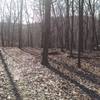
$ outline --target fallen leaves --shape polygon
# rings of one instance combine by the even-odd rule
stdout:
[[[19,92],[23,98],[23,100],[91,100],[91,98],[78,87],[71,83],[70,81],[63,79],[50,70],[44,66],[42,66],[35,56],[33,56],[28,53],[26,53],[17,48],[5,48],[5,52],[2,51],[4,58],[5,56],[5,62],[6,60],[9,69],[11,73],[15,83],[17,84],[17,89],[18,87]],[[51,64],[57,68],[58,68],[62,71],[66,71],[64,73],[71,77],[71,78],[76,80],[82,84],[83,84],[89,88],[91,88],[96,87],[94,86],[96,85],[92,84],[88,81],[83,78],[81,78],[78,76],[72,73],[67,70],[61,69],[62,66],[61,65],[57,65],[53,63]],[[70,65],[76,65],[76,59],[68,58],[66,57],[69,55],[65,54],[67,55],[59,55],[54,57],[55,60],[59,60],[63,62],[65,62]],[[85,63],[87,67],[89,65]],[[11,96],[11,100],[13,100],[12,98]],[[9,95],[8,98],[10,98]],[[97,88],[93,88],[95,89]]]

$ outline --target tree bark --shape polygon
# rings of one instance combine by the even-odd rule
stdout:
[[[66,50],[69,50],[70,46],[69,48],[69,34],[70,24],[69,11],[69,0],[65,0],[66,6],[66,18],[65,27],[66,25],[65,34],[65,44]]]
[[[79,41],[78,50],[78,66],[80,69],[81,65],[81,58],[80,60],[82,47],[83,45],[82,46],[83,43],[83,39],[82,41],[83,36],[82,38],[83,32],[83,8],[84,0],[79,0],[79,34],[78,41],[79,39],[78,43]]]
[[[23,12],[23,0],[21,0],[20,5],[20,17],[19,30],[19,48],[23,47],[22,46],[22,24],[23,16],[22,18]]]
[[[50,27],[50,23],[51,9],[51,0],[45,0],[45,31],[43,37],[44,35],[43,48],[42,59],[42,63],[41,61],[42,65],[43,65],[47,66],[48,64],[48,46],[49,42],[48,39],[49,41]]]
[[[71,45],[70,56],[73,56],[73,43],[74,33],[73,29],[74,25],[74,0],[72,0],[72,22],[71,35]]]

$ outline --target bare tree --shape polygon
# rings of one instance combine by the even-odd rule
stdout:
[[[4,3],[2,7],[0,7],[1,19],[0,18],[1,22],[1,32],[0,30],[1,38],[1,44],[3,48],[4,44],[4,14],[5,4],[5,0]]]
[[[52,10],[54,15],[54,19],[57,31],[58,35],[57,33],[57,47],[59,47],[59,44],[61,48],[62,53],[64,50],[64,20],[63,13],[60,3],[57,4],[59,11],[60,15],[59,13],[59,18],[57,18],[57,17],[53,3],[52,4]],[[60,44],[58,43],[60,42]]]
[[[26,17],[27,26],[28,34],[27,33],[28,37],[28,45],[26,46],[31,47],[32,47],[33,43],[32,38],[31,26],[30,19],[30,15],[29,14],[27,5],[26,0],[25,1],[25,9],[26,7],[25,12],[27,16]]]
[[[74,29],[74,0],[72,0],[72,18],[71,22],[72,20],[71,26],[72,24],[71,31],[71,46],[70,55],[73,56],[73,51],[72,53],[73,49],[73,44],[74,32],[73,27]]]
[[[44,65],[48,65],[48,48],[49,40],[48,42],[50,31],[50,19],[51,13],[50,15],[51,11],[51,0],[45,0],[45,31],[43,37],[44,35],[43,47],[42,60],[42,64]]]
[[[41,47],[43,47],[44,35],[43,37],[44,33],[43,35],[44,31],[44,4],[45,0],[39,0],[39,10],[40,14],[41,26],[42,39],[41,40]]]
[[[85,25],[86,29],[85,27],[86,30],[85,37],[84,43],[85,41],[84,46],[85,50],[89,49],[87,48],[87,44],[89,36],[89,20],[88,11],[86,11],[85,14],[86,18]]]
[[[69,50],[70,46],[69,48],[69,35],[70,29],[69,31],[70,27],[70,20],[69,13],[70,7],[69,0],[65,0],[66,8],[66,18],[65,27],[66,25],[65,34],[65,45],[67,50]]]
[[[83,34],[83,8],[84,0],[79,0],[79,38],[78,36],[79,41],[77,42],[79,42],[78,51],[78,66],[80,69],[81,65],[80,59],[81,55],[81,51],[83,42],[83,36],[82,38]]]
[[[20,0],[20,16],[19,29],[19,48],[23,47],[22,46],[22,25],[23,15],[22,17],[23,13],[23,0]]]
[[[89,0],[88,5],[90,9],[90,13],[92,18],[92,30],[91,43],[91,49],[92,51],[96,44],[97,49],[99,49],[98,44],[99,46],[98,41],[96,29],[96,27],[95,23],[96,25],[95,20],[95,10],[96,2],[99,0],[93,0],[93,4],[92,2],[91,4],[92,1],[90,0]]]

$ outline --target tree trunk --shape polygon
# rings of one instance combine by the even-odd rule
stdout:
[[[51,0],[45,0],[45,31],[43,37],[44,35],[43,47],[42,60],[42,65],[43,65],[47,66],[48,64],[48,46],[49,42],[48,39],[49,41],[50,27],[50,23],[51,9]]]
[[[4,47],[4,21],[2,19],[1,28],[1,39],[2,47]]]
[[[77,42],[79,42],[78,51],[78,66],[80,69],[81,65],[81,58],[80,60],[82,47],[83,42],[82,38],[84,37],[82,37],[83,31],[83,8],[84,0],[79,0],[79,38],[78,36],[79,41]]]
[[[85,43],[85,50],[89,49],[87,47],[88,38],[89,34],[88,22],[89,23],[88,10],[86,13],[86,30]]]
[[[22,46],[22,24],[23,16],[22,18],[23,12],[23,0],[21,0],[20,5],[20,18],[19,31],[19,48],[23,47]]]
[[[65,44],[66,50],[69,50],[69,32],[70,24],[69,11],[69,0],[65,0],[66,6],[66,18],[65,27],[66,25],[65,32]]]
[[[74,0],[72,2],[72,22],[71,35],[71,45],[70,56],[73,56],[73,42],[74,34],[72,33],[74,33],[73,29],[74,25]]]
[[[96,30],[95,21],[94,14],[92,14],[92,30],[93,28],[92,33],[93,31],[92,35],[91,46],[91,50],[93,50],[96,45],[97,50],[98,48],[99,50],[98,44],[99,46],[98,41]]]

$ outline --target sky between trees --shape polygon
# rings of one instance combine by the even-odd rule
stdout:
[[[43,6],[42,8],[42,1],[44,0],[23,0],[23,22],[24,24],[28,22],[26,22],[27,17],[29,18],[30,22],[39,22],[41,21],[40,14],[40,7],[42,10]],[[0,9],[0,17],[2,17],[3,13],[5,17],[5,21],[7,21],[7,19],[8,19],[10,15],[9,14],[11,8],[11,13],[12,17],[11,19],[13,19],[13,17],[17,16],[18,14],[19,9],[20,11],[20,4],[21,0],[0,0],[1,4]],[[66,13],[65,8],[65,4],[64,0],[52,0],[55,8],[56,10],[56,15],[60,16],[58,15],[60,15],[58,8],[57,10],[58,6],[59,4],[59,6],[62,10],[63,16],[65,16],[65,11]],[[96,14],[97,16],[100,11],[100,0],[91,0],[91,4],[95,4],[95,10],[96,8],[95,12],[95,16]],[[78,14],[78,0],[75,0],[75,12],[77,16]],[[87,6],[88,0],[85,0],[85,7],[84,5],[85,10],[88,10]],[[52,11],[51,12],[51,16],[53,16]],[[71,1],[73,0],[70,0],[70,5],[71,3]],[[26,11],[27,9],[27,13]],[[70,9],[71,11],[71,8]],[[70,14],[71,16],[71,13]],[[0,19],[1,21],[1,18]],[[13,23],[13,20],[12,21]]]

